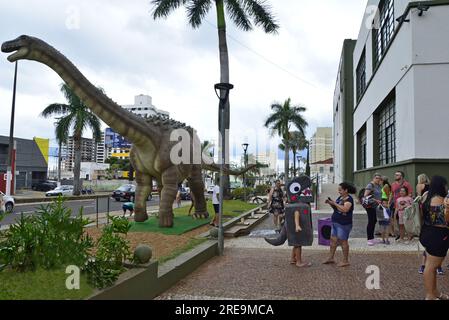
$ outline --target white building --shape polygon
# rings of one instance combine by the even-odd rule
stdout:
[[[354,105],[353,122],[353,139],[354,179],[357,185],[364,185],[372,176],[374,172],[379,172],[392,178],[395,171],[400,170],[405,172],[406,178],[414,184],[418,175],[425,172],[429,177],[436,174],[449,176],[449,127],[447,123],[449,116],[449,1],[428,1],[414,2],[406,0],[370,0],[360,30],[353,54]],[[373,16],[369,6],[378,6],[379,10],[377,16]]]
[[[162,117],[169,118],[169,113],[160,109],[158,109],[152,105],[152,97],[148,95],[141,94],[134,97],[134,105],[123,105],[122,107],[130,111],[135,114],[143,117],[150,116],[158,115]],[[114,146],[106,144],[105,145],[105,160],[111,157],[115,157],[123,159],[129,158],[130,146],[124,147],[118,145]],[[120,141],[125,138],[120,137]],[[105,137],[104,140],[108,140]],[[105,130],[108,131],[109,129]]]
[[[261,168],[260,171],[262,176],[270,176],[276,174],[277,164],[277,153],[274,151],[270,151],[270,152],[259,154],[256,157],[257,162],[269,166],[266,168]]]
[[[158,109],[154,106],[152,104],[152,97],[148,95],[145,95],[141,94],[136,96],[135,96],[133,105],[123,105],[122,107],[132,112],[137,115],[145,117],[145,116],[149,116],[158,115],[164,117],[169,117],[169,113],[165,111]]]
[[[93,180],[98,180],[107,176],[107,174],[106,170],[109,169],[110,165],[109,164],[90,162],[81,162],[81,164],[80,177],[88,181]]]

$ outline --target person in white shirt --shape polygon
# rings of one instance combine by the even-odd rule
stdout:
[[[218,223],[219,205],[219,196],[220,198],[219,190],[220,192],[219,184],[219,180],[217,180],[217,182],[213,189],[212,200],[213,205],[215,213],[214,219],[211,221],[210,225],[217,227],[218,227]]]

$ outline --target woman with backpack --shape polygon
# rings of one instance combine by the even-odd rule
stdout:
[[[374,246],[376,243],[374,236],[375,227],[377,222],[376,211],[377,205],[381,204],[382,194],[382,175],[376,173],[374,176],[372,181],[366,186],[362,204],[366,211],[368,216],[367,233],[368,246]]]
[[[445,199],[448,193],[448,184],[446,178],[439,176],[432,177],[428,194],[424,196],[422,208],[423,224],[420,236],[420,241],[426,250],[426,256],[427,256],[424,273],[424,283],[426,294],[426,300],[449,300],[449,296],[438,291],[437,286],[437,270],[443,263],[449,249],[449,202]]]

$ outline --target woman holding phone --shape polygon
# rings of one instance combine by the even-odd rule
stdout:
[[[334,258],[336,250],[339,245],[342,247],[343,255],[343,261],[338,264],[339,267],[346,267],[350,265],[349,260],[349,237],[353,224],[353,219],[354,201],[351,195],[356,193],[356,188],[351,184],[344,182],[339,185],[338,189],[339,197],[334,201],[329,198],[326,201],[334,210],[332,217],[332,230],[331,237],[330,256],[323,264],[334,264],[335,262]]]

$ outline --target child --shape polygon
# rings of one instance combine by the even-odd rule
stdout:
[[[408,195],[409,193],[407,187],[403,186],[400,190],[400,197],[397,199],[396,204],[397,213],[395,213],[399,222],[400,239],[397,241],[404,241],[405,239],[405,231],[404,220],[403,218],[405,209],[413,204],[413,199]]]
[[[128,216],[132,216],[133,215],[134,207],[134,203],[132,202],[127,202],[122,205],[123,213],[123,217],[127,216],[126,215],[126,211],[128,210],[130,211],[130,215]]]
[[[425,251],[424,251],[422,260],[422,264],[418,272],[420,273],[418,274],[424,274],[426,261],[427,259],[427,255]],[[444,275],[444,272],[442,266],[440,265],[437,269],[437,274],[440,275]]]
[[[388,203],[389,200],[385,198],[382,198],[382,205],[378,206],[377,210],[381,210],[382,212],[380,216],[380,219],[378,219],[383,244],[390,245],[389,236],[390,222],[391,212],[389,208]]]

